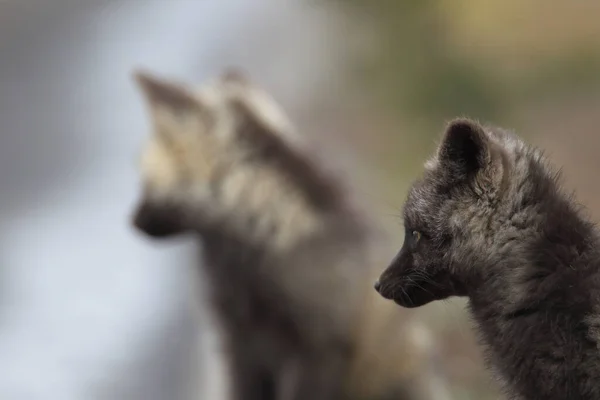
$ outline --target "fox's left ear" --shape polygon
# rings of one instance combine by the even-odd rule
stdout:
[[[488,185],[499,183],[503,174],[501,149],[485,132],[484,128],[477,122],[469,119],[461,118],[450,122],[447,127],[441,144],[438,150],[438,159],[440,163],[454,181],[469,181],[477,179],[480,184]]]
[[[147,99],[155,126],[160,134],[167,135],[173,132],[183,131],[183,128],[189,129],[191,124],[195,124],[199,125],[207,122],[208,113],[201,101],[190,91],[182,85],[156,77],[149,73],[137,69],[133,74],[135,80]]]

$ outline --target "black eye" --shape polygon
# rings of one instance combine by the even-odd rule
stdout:
[[[418,231],[415,230],[411,232],[412,236],[413,243],[417,243],[421,238],[422,234]]]

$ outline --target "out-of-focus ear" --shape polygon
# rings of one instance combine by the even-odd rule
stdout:
[[[193,124],[200,130],[202,125],[206,128],[209,122],[209,114],[202,103],[192,92],[182,85],[156,77],[149,73],[141,70],[135,70],[133,75],[137,83],[149,104],[152,118],[158,133],[164,136],[168,136],[178,132],[190,131]]]
[[[185,88],[181,85],[154,76],[147,72],[140,70],[136,70],[133,75],[139,87],[141,88],[147,99],[153,107],[159,107],[175,113],[194,111],[201,108],[199,101]]]
[[[451,121],[446,128],[442,142],[439,147],[437,156],[440,164],[450,176],[453,181],[462,181],[476,179],[481,183],[492,184],[497,183],[501,180],[502,170],[502,158],[501,149],[488,137],[482,125],[475,121],[464,118],[460,118]]]

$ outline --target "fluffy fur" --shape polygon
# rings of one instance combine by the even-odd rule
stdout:
[[[153,237],[163,238],[185,233],[196,234],[203,242],[204,267],[210,282],[212,304],[224,331],[235,398],[248,400],[421,399],[443,399],[443,384],[433,385],[439,378],[434,369],[431,344],[423,341],[427,333],[415,323],[403,322],[367,284],[375,265],[370,221],[355,210],[346,191],[314,161],[282,111],[268,95],[238,72],[229,71],[197,91],[138,72],[136,76],[150,106],[154,132],[142,157],[141,171],[143,191],[134,218],[135,227]]]
[[[540,151],[527,145],[514,134],[495,128],[485,127],[471,120],[459,119],[449,124],[437,153],[426,165],[424,176],[413,184],[404,208],[406,239],[402,248],[375,286],[381,295],[405,307],[416,307],[452,296],[468,296],[471,310],[488,351],[490,364],[504,382],[511,399],[600,399],[600,245],[597,231],[570,196],[561,190],[557,174],[548,165]]]

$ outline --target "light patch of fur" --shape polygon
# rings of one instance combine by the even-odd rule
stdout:
[[[149,188],[151,193],[168,193],[176,184],[178,178],[176,160],[168,149],[158,143],[155,137],[152,137],[146,144],[141,156],[140,167],[144,184]]]
[[[147,141],[141,156],[140,165],[141,176],[148,195],[154,198],[163,198],[171,196],[178,197],[206,191],[206,186],[214,172],[218,162],[217,156],[221,145],[215,140],[209,136],[196,135],[191,132],[178,132],[176,138],[169,129],[177,130],[176,124],[167,129],[163,121],[163,131],[167,131],[172,136],[169,140],[157,134],[152,135]],[[193,188],[181,186],[182,171],[193,176]]]
[[[232,90],[231,96],[237,98],[246,104],[254,115],[258,116],[259,120],[273,132],[277,132],[286,139],[288,143],[298,145],[300,139],[293,129],[292,125],[282,110],[268,94],[256,87],[252,87],[244,88],[236,85]]]
[[[224,176],[221,189],[222,191],[220,200],[225,212],[240,216],[239,225],[243,230],[247,217],[257,215],[261,216],[253,227],[253,232],[248,232],[253,239],[262,242],[267,239],[273,248],[281,252],[289,248],[302,238],[318,230],[322,222],[309,207],[297,188],[277,171],[269,166],[261,165],[247,165],[239,164],[231,167],[231,171]]]
[[[301,138],[293,129],[293,125],[285,113],[273,98],[264,90],[258,86],[253,84],[247,79],[243,77],[229,79],[225,76],[222,76],[218,83],[209,88],[221,91],[223,97],[229,100],[236,100],[245,104],[253,115],[265,126],[273,132],[285,138],[288,144],[300,144]]]
[[[230,122],[222,124],[220,131],[221,137],[229,137],[235,121],[235,116],[231,114],[227,104],[235,101],[239,101],[246,105],[255,118],[274,133],[286,139],[287,144],[300,145],[301,139],[293,129],[293,125],[285,113],[273,98],[265,91],[245,78],[232,79],[225,76],[221,76],[209,82],[194,92],[200,102],[210,106],[214,112],[220,114],[217,120]]]
[[[436,169],[438,164],[438,160],[437,156],[433,156],[435,157],[432,157],[425,162],[424,167],[427,170],[432,171]]]

